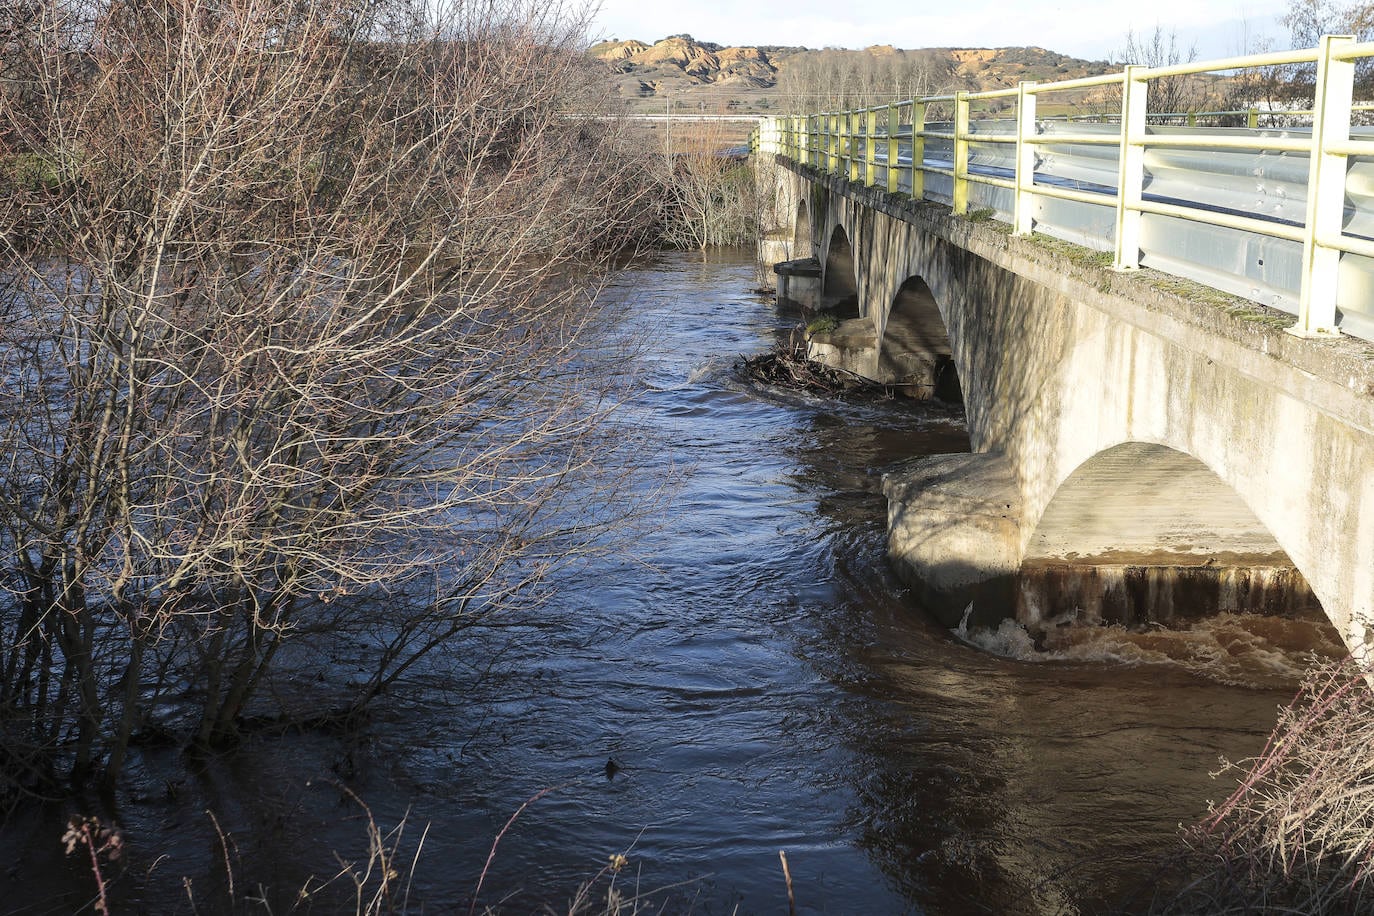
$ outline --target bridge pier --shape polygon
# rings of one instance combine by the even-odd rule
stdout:
[[[900,578],[916,590],[923,604],[948,628],[959,624],[967,608],[973,608],[970,624],[988,626],[1005,617],[1015,598],[1015,578],[1020,566],[1022,505],[1011,464],[1003,454],[964,454],[925,456],[883,476],[883,490],[888,500],[889,557]]]
[[[821,274],[821,266],[815,258],[809,257],[795,260],[775,261],[768,261],[777,277],[777,298],[780,303],[788,303],[802,308],[808,311],[815,311],[820,308],[822,291]]]
[[[898,289],[881,330],[871,315],[843,321],[834,330],[812,332],[808,338],[808,358],[894,388],[905,395],[919,399],[937,398],[956,403],[963,401],[948,332],[930,290],[923,281],[912,279]]]

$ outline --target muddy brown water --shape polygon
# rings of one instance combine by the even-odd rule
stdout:
[[[747,257],[668,255],[622,273],[613,292],[631,304],[623,319],[654,342],[644,352],[644,393],[629,410],[650,437],[643,486],[672,482],[678,492],[633,553],[568,576],[557,599],[537,614],[477,633],[388,699],[357,734],[263,733],[230,754],[193,760],[174,747],[140,749],[120,796],[31,806],[7,821],[0,844],[7,857],[0,911],[64,913],[91,899],[87,870],[62,856],[59,839],[66,814],[100,810],[123,826],[130,852],[111,889],[120,912],[223,911],[230,863],[236,896],[265,896],[276,913],[311,904],[296,891],[366,854],[366,820],[351,793],[366,802],[383,832],[404,822],[400,864],[416,863],[408,891],[412,912],[466,912],[496,836],[523,802],[545,789],[500,839],[480,899],[511,913],[566,909],[578,887],[619,852],[629,860],[616,885],[674,913],[783,913],[788,903],[778,852],[786,851],[799,913],[1045,913],[1137,910],[1178,830],[1231,788],[1209,775],[1222,755],[1234,759],[1258,752],[1311,649],[1331,646],[1318,624],[1227,615],[1183,633],[1058,626],[1038,650],[1014,624],[976,631],[939,627],[889,571],[884,555],[883,468],[906,457],[968,448],[959,410],[903,401],[839,401],[756,387],[732,371],[737,356],[765,350],[796,321],[756,294]],[[342,904],[326,890],[312,912],[333,912]]]

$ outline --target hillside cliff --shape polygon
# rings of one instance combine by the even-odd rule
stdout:
[[[1059,80],[1099,73],[1109,69],[1105,62],[1082,60],[1037,47],[902,50],[888,44],[859,50],[813,49],[780,46],[724,47],[685,35],[675,35],[650,44],[639,40],[607,41],[593,46],[587,53],[604,63],[620,95],[642,110],[685,109],[804,110],[813,106],[868,104],[882,100],[963,89],[976,90],[1011,87],[1023,80]]]

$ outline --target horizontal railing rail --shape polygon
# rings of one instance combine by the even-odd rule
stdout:
[[[1374,57],[1374,43],[1326,35],[1317,47],[1160,67],[1128,66],[1118,72],[1052,83],[1023,82],[1015,88],[939,95],[852,110],[773,118],[761,125],[753,146],[858,183],[949,205],[956,215],[983,215],[1009,222],[1017,235],[1043,232],[1109,252],[1116,270],[1156,267],[1296,314],[1292,332],[1305,337],[1336,336],[1343,330],[1374,340],[1374,133],[1353,123],[1374,104],[1354,102],[1355,62]],[[1149,112],[1149,87],[1160,79],[1279,66],[1313,67],[1312,107],[1296,110],[1259,108],[1190,112]],[[1063,110],[1086,102],[1100,110],[1089,114]],[[1036,109],[1059,108],[1059,112],[1039,117]]]

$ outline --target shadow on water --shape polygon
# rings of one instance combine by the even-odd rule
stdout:
[[[1197,676],[1184,665],[1089,652],[1039,664],[1003,656],[934,624],[886,566],[881,470],[899,459],[968,448],[959,414],[938,404],[828,400],[745,384],[730,369],[737,356],[763,351],[790,323],[755,295],[747,258],[704,261],[684,254],[629,270],[612,293],[625,298],[629,332],[655,341],[643,354],[644,393],[627,415],[657,445],[645,454],[644,487],[672,486],[676,497],[629,555],[569,574],[556,600],[536,614],[479,630],[392,695],[356,733],[262,733],[226,756],[191,762],[175,748],[142,747],[115,813],[128,833],[132,863],[118,889],[130,910],[189,912],[182,877],[189,877],[205,913],[228,892],[223,863],[231,861],[239,888],[264,886],[282,912],[308,877],[337,873],[335,854],[357,860],[367,846],[360,797],[387,831],[406,818],[409,854],[428,825],[411,895],[435,913],[465,908],[497,833],[522,803],[547,787],[558,788],[529,807],[503,838],[481,898],[518,914],[561,903],[615,853],[626,852],[640,889],[679,885],[655,898],[675,913],[777,912],[787,904],[777,851],[786,850],[801,913],[1024,913],[1107,910],[1149,876],[1152,859],[1172,846],[1178,828],[1228,789],[1208,780],[1218,757],[1257,753],[1288,690],[1230,685]],[[60,856],[61,820],[78,802],[8,822],[3,845],[12,865],[1,882],[9,902],[77,901],[81,867]],[[222,844],[207,809],[230,840]]]

